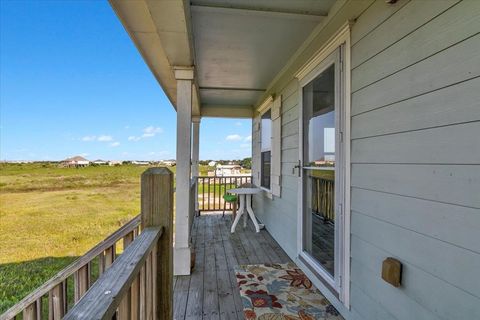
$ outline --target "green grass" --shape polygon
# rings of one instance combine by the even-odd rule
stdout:
[[[140,212],[140,175],[147,168],[132,165],[112,167],[104,166],[81,168],[61,168],[52,164],[0,164],[0,314],[44,282]]]

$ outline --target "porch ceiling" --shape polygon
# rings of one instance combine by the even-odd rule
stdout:
[[[286,62],[325,15],[333,1],[248,1],[192,0],[191,5],[191,10],[196,69],[201,101],[204,105],[219,105],[226,106],[233,105],[252,106],[258,101],[275,75],[284,66]]]
[[[174,66],[195,66],[195,85],[198,90],[200,100],[198,113],[207,116],[221,116],[228,117],[230,108],[235,110],[230,116],[235,117],[243,116],[251,117],[252,108],[260,99],[275,76],[282,68],[319,23],[326,17],[335,0],[208,0],[174,1],[140,0],[136,1],[120,0],[110,0],[112,6],[162,87],[174,105],[176,104],[176,83],[172,70]]]

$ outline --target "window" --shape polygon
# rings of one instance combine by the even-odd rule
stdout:
[[[271,171],[271,149],[272,129],[271,110],[269,110],[263,114],[261,118],[261,174],[261,186],[267,189],[271,190],[271,183],[270,179]]]

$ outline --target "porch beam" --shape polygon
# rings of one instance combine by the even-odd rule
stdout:
[[[175,237],[174,260],[174,275],[190,275],[191,258],[189,218],[191,163],[192,109],[193,85],[194,71],[192,67],[175,67],[174,71],[177,82],[177,128],[176,173],[176,195]]]
[[[242,13],[242,12],[252,14],[250,13],[265,14],[271,16],[285,17],[289,16],[298,18],[311,19],[315,19],[327,17],[328,12],[317,12],[301,10],[292,10],[275,8],[267,7],[263,7],[247,5],[229,5],[206,3],[202,3],[201,1],[197,1],[193,4],[191,4],[191,8],[195,10],[206,10],[229,13],[235,12]]]
[[[200,90],[215,90],[234,91],[255,91],[262,92],[266,91],[266,89],[260,88],[251,88],[225,87],[199,87]]]
[[[201,117],[210,117],[233,118],[247,118],[251,119],[253,116],[253,110],[252,106],[242,105],[202,105],[201,110]]]

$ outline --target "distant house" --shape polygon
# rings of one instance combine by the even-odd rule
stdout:
[[[90,161],[81,156],[73,156],[75,157],[68,158],[64,160],[61,162],[63,166],[68,167],[85,167],[89,165],[90,165]]]
[[[122,165],[123,163],[122,161],[110,160],[109,162],[108,160],[108,165],[111,166]]]
[[[109,162],[104,160],[98,159],[96,160],[91,162],[91,164],[98,165],[107,165],[108,163]]]
[[[148,161],[139,161],[135,160],[135,161],[130,162],[135,165],[141,165],[146,166],[150,165],[150,162]]]
[[[162,163],[161,164],[168,166],[174,166],[176,165],[176,161],[174,160],[164,160],[160,162]]]
[[[239,165],[219,165],[216,167],[215,174],[215,175],[220,177],[229,176],[240,175],[242,167]]]

